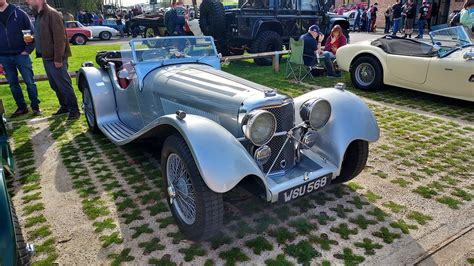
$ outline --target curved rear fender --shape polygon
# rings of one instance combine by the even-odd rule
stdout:
[[[90,90],[94,105],[94,107],[98,124],[100,124],[104,121],[109,121],[115,117],[116,117],[116,106],[115,97],[112,84],[109,77],[108,73],[104,70],[93,67],[82,67],[79,71],[77,75],[77,85],[82,93],[86,83],[90,89]]]
[[[378,141],[380,135],[380,131],[375,118],[372,112],[362,100],[351,92],[331,88],[316,90],[300,96],[295,99],[296,122],[301,124],[302,120],[299,114],[300,106],[309,99],[316,98],[323,98],[330,102],[332,110],[330,119],[326,125],[318,131],[316,143],[313,147],[314,151],[322,154],[340,170],[345,152],[350,143],[356,140],[363,140],[372,142]]]
[[[255,25],[252,32],[252,39],[255,39],[258,35],[260,33],[264,31],[274,31],[280,34],[281,35],[283,35],[283,27],[279,20],[259,20]]]
[[[154,135],[162,129],[171,126],[179,132],[186,142],[193,156],[202,177],[207,186],[212,190],[218,193],[224,193],[230,190],[238,184],[244,178],[251,175],[258,176],[267,188],[264,175],[251,156],[236,138],[222,126],[209,119],[199,116],[189,114],[182,120],[178,119],[175,115],[168,115],[160,117],[148,126],[149,130],[141,136],[144,137],[150,137]]]

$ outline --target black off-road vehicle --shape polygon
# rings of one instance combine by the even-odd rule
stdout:
[[[323,34],[327,36],[334,25],[339,24],[348,38],[349,22],[346,17],[327,12],[327,4],[320,0],[245,0],[239,0],[238,8],[224,10],[222,3],[217,0],[204,0],[200,6],[200,27],[204,35],[214,36],[219,52],[225,55],[239,55],[247,51],[251,53],[257,53],[282,50],[283,46],[288,47],[290,38],[297,38],[308,30],[309,26],[313,24],[319,25]],[[271,65],[271,58],[259,58],[254,61],[260,65]]]

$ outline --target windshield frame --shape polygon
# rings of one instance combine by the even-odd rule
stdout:
[[[214,41],[213,37],[209,36],[175,36],[171,37],[163,37],[145,38],[133,39],[129,41],[129,45],[131,49],[132,57],[133,62],[136,64],[156,62],[161,62],[162,66],[164,63],[164,61],[174,61],[177,59],[167,59],[145,60],[140,60],[137,55],[137,50],[140,49],[136,47],[135,44],[139,43],[143,44],[147,42],[170,40],[183,39],[207,39],[210,43],[212,45],[212,49],[214,54],[205,56],[202,58],[209,57],[213,57],[218,56],[218,54]],[[184,61],[199,61],[200,57],[187,57],[189,58],[183,57],[185,58],[179,58]],[[154,48],[150,48],[151,51]]]
[[[474,45],[472,36],[465,30],[463,26],[455,26],[457,27],[452,27],[440,29],[429,33],[431,39],[432,45],[438,49],[438,56],[441,58],[448,56],[454,52],[464,48],[469,47]],[[444,45],[441,43],[442,39],[436,37],[442,35],[450,37],[457,35],[457,39],[453,37],[451,40],[443,40],[449,42],[451,41],[455,44],[451,45]],[[449,34],[438,34],[444,32]]]

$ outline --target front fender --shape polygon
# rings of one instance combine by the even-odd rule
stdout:
[[[316,143],[313,147],[314,151],[321,153],[340,170],[345,152],[350,143],[356,140],[363,140],[371,142],[377,141],[380,135],[380,131],[375,118],[372,112],[365,103],[359,97],[348,91],[330,88],[326,89],[315,90],[300,96],[295,99],[295,104],[296,120],[298,124],[302,122],[299,112],[300,106],[309,99],[320,97],[327,100],[331,105],[332,110],[330,119],[326,125],[318,131]]]
[[[189,114],[182,120],[178,119],[175,115],[166,115],[157,119],[136,135],[143,137],[160,136],[159,132],[168,126],[171,126],[179,132],[186,142],[194,158],[195,162],[206,185],[212,190],[218,193],[224,193],[230,190],[238,184],[241,180],[247,176],[253,175],[259,177],[267,188],[267,186],[264,175],[251,156],[236,138],[222,126],[209,119],[199,116]]]
[[[76,80],[80,91],[83,92],[86,84],[90,90],[93,101],[95,111],[98,124],[102,124],[103,121],[109,121],[113,119],[117,116],[116,111],[116,105],[114,92],[112,83],[108,74],[105,70],[92,67],[82,67],[78,72]]]

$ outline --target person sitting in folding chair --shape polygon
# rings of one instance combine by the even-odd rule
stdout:
[[[347,40],[343,33],[340,25],[335,25],[332,29],[330,35],[327,39],[325,44],[324,51],[320,56],[324,58],[324,62],[328,77],[341,77],[340,73],[336,73],[333,61],[336,59],[336,55],[337,49],[347,44]]]
[[[309,27],[308,32],[300,36],[299,40],[303,40],[304,42],[303,60],[305,65],[310,67],[314,66],[317,62],[317,54],[321,54],[321,45],[323,38],[324,40],[324,35],[320,33],[320,29],[318,25],[313,25]]]
[[[313,71],[322,69],[324,72],[324,68],[317,68],[316,65],[318,62],[317,54],[321,53],[321,41],[324,37],[319,32],[319,28],[317,25],[313,25],[309,28],[308,33],[304,34],[296,42],[292,37],[290,40],[290,48],[291,52],[288,58],[287,65],[286,77],[288,78],[293,77],[297,83],[301,82],[307,77],[313,77]]]

